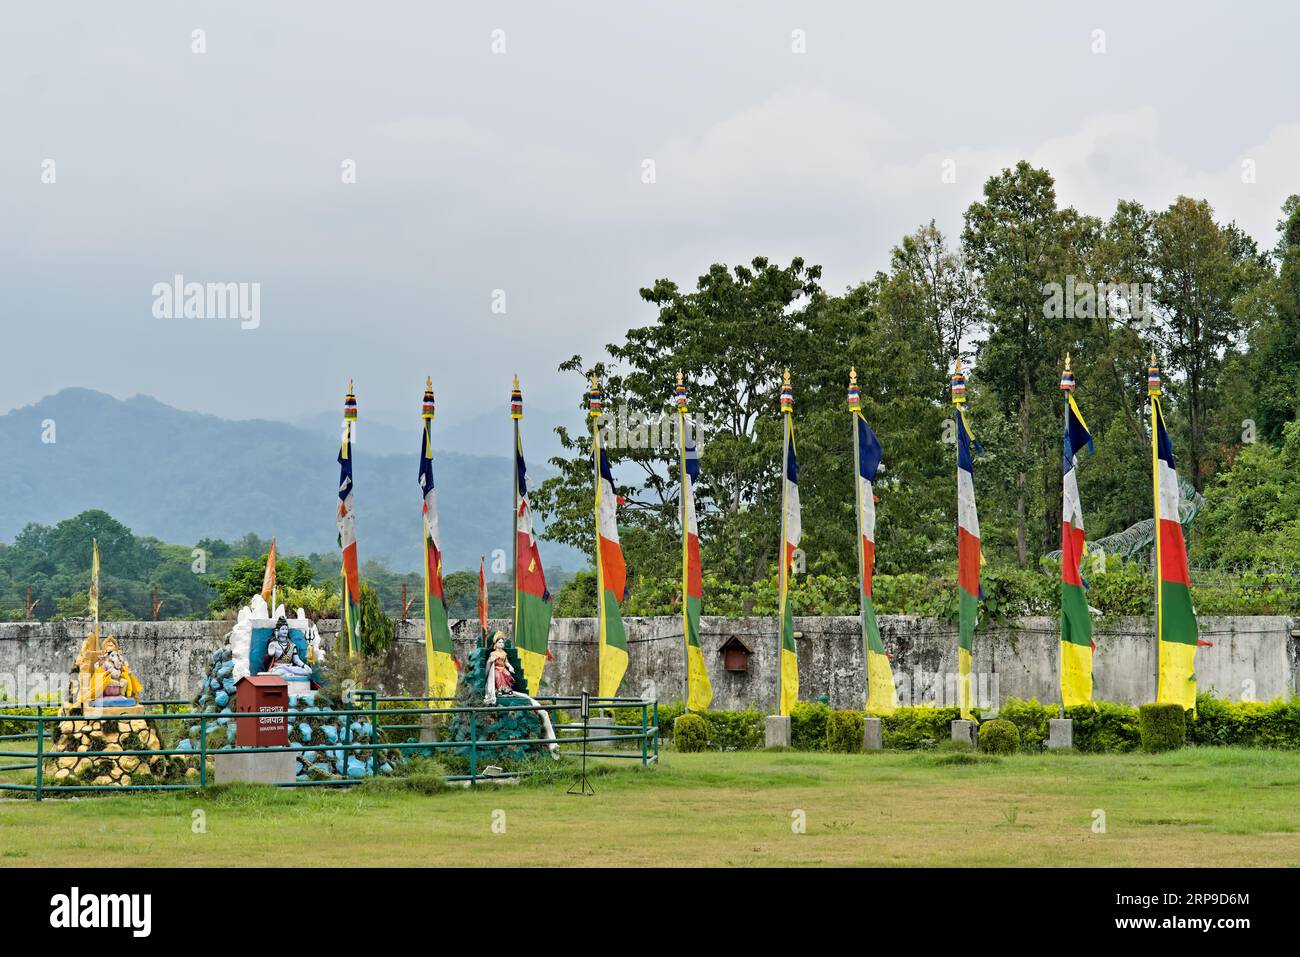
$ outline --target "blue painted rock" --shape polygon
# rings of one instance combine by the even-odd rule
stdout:
[[[230,700],[229,694],[224,689],[216,692],[213,700],[217,706],[223,708],[227,706]]]
[[[307,722],[303,722],[298,725],[299,734],[301,738],[302,742],[306,743],[310,741],[312,734],[311,726]]]
[[[328,742],[332,744],[337,743],[338,739],[338,731],[336,727],[327,724],[322,726],[322,730]]]
[[[228,694],[234,694],[236,690],[235,683],[232,678],[227,677],[220,682],[221,686]]]

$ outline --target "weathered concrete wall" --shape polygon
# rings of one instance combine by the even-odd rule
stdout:
[[[1201,638],[1214,643],[1197,651],[1199,687],[1232,699],[1266,700],[1295,693],[1300,660],[1292,633],[1300,621],[1279,617],[1201,618]],[[1010,696],[1057,701],[1058,638],[1055,619],[1029,618],[1012,627],[991,629],[977,634],[973,663],[977,701],[987,708]],[[774,709],[776,634],[773,619],[704,617],[701,642],[715,694],[714,707]],[[190,698],[209,655],[223,640],[230,622],[115,622],[103,630],[118,637],[151,698]],[[956,674],[956,629],[940,621],[910,616],[881,616],[882,638],[890,652],[901,703],[955,704]],[[851,617],[797,618],[801,699],[825,697],[836,707],[860,707],[865,699],[863,649],[857,618]],[[17,701],[61,685],[88,629],[82,621],[41,624],[0,623],[0,692]],[[1096,632],[1095,698],[1135,705],[1155,698],[1150,626],[1147,619],[1122,620]],[[684,697],[685,679],[681,621],[675,617],[627,620],[630,666],[621,692],[626,696],[649,696],[665,702]],[[560,619],[553,623],[544,693],[572,694],[595,689],[597,654],[595,619]],[[423,692],[425,667],[421,620],[399,621],[397,643],[378,683],[386,693]],[[732,634],[743,639],[753,651],[746,673],[724,672],[719,647]],[[458,655],[463,657],[477,642],[478,622],[459,620],[452,625]],[[322,636],[332,643],[338,632],[338,621],[318,622]],[[508,621],[493,621],[492,626],[508,630]]]

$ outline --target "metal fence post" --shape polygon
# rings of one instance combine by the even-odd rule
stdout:
[[[377,752],[374,746],[377,742],[379,732],[378,717],[378,696],[377,692],[372,692],[370,698],[371,707],[372,727],[371,740],[372,744],[371,753],[371,775],[377,778],[378,774]]]
[[[642,763],[644,767],[648,762],[648,735],[649,727],[648,723],[649,715],[649,704],[643,701],[641,705],[641,743]]]
[[[471,715],[470,766],[470,774],[471,784],[476,783],[477,771],[477,712],[472,710]]]
[[[654,752],[657,765],[659,754],[659,744],[660,734],[657,698],[653,707],[654,724],[655,728],[654,733]]]
[[[45,719],[43,715],[41,706],[37,705],[36,713],[37,725],[36,770],[36,801],[42,800],[43,792],[43,769],[44,735],[45,731],[44,724]]]
[[[206,788],[207,784],[206,776],[207,772],[206,759],[206,743],[207,739],[206,724],[206,715],[200,715],[200,788]]]

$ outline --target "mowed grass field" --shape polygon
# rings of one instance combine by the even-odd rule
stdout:
[[[172,866],[283,865],[287,839],[297,865],[476,866],[502,859],[539,865],[780,866],[857,865],[930,866],[952,865],[1233,866],[1300,865],[1300,753],[1205,748],[1155,755],[1018,755],[1002,758],[944,752],[835,755],[783,751],[663,755],[659,768],[600,766],[594,798],[566,795],[567,780],[422,793],[369,784],[349,790],[233,786],[172,794],[0,801],[0,866],[51,865]]]

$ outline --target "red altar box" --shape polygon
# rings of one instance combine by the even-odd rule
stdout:
[[[254,713],[247,717],[236,717],[236,746],[241,747],[271,747],[284,746],[289,743],[288,728],[288,684],[283,678],[273,675],[252,675],[240,679],[236,686],[236,711]]]

